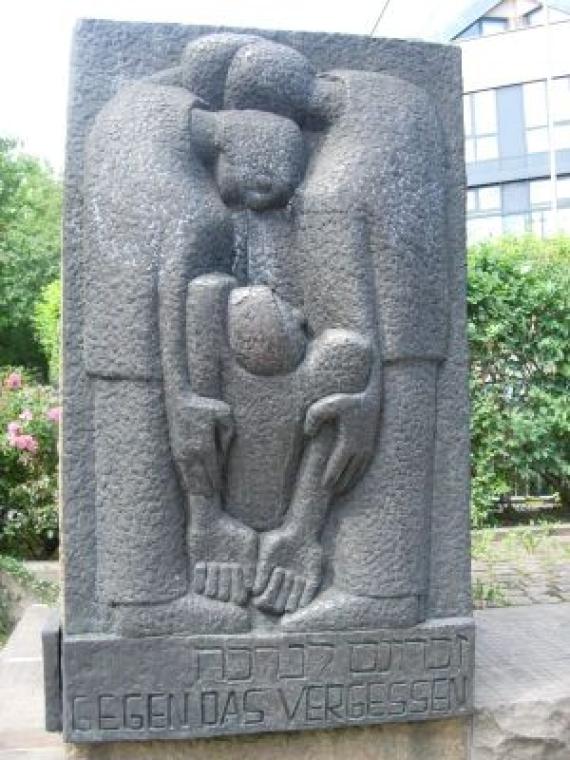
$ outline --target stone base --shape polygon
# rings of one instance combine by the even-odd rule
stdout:
[[[473,731],[472,760],[568,760],[570,756],[570,695],[565,698],[513,703],[491,710],[483,709],[476,712],[473,719]]]
[[[331,760],[469,760],[470,722],[468,718],[407,724],[394,724],[370,727],[358,727],[328,731],[313,731],[288,734],[282,733],[252,737],[219,738],[210,740],[113,743],[93,745],[66,745],[66,760],[221,760]]]
[[[279,747],[279,760],[294,750],[303,755],[302,760],[320,758],[350,760],[392,760],[397,747],[403,760],[420,744],[422,751],[419,760],[429,760],[433,757],[463,759],[466,755],[460,742],[459,719],[372,727],[224,739],[190,741],[64,746],[60,734],[44,732],[43,687],[40,660],[40,630],[49,611],[45,607],[31,606],[0,655],[0,759],[5,760],[63,760],[66,748],[69,760],[141,759],[173,760],[230,759],[239,755],[239,760],[274,758]],[[479,611],[475,615],[478,626],[475,715],[473,721],[471,760],[568,760],[570,756],[570,660],[568,656],[568,632],[570,628],[570,608],[567,604]],[[445,741],[445,753],[439,746]],[[407,756],[402,747],[410,748]],[[257,756],[252,747],[259,748]]]
[[[127,638],[98,635],[62,635],[63,739],[74,743],[174,740],[276,732],[436,720],[468,716],[472,713],[474,626],[469,617],[427,621],[411,628],[312,633],[272,632],[249,634]]]
[[[475,691],[476,697],[473,730],[472,760],[568,760],[570,756],[570,660],[569,655],[570,604],[558,604],[492,609],[477,613],[477,664],[475,678]]]

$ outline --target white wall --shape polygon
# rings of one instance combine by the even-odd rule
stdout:
[[[570,74],[570,21],[541,26],[502,33],[472,40],[458,40],[463,54],[463,73],[464,91],[468,92],[545,78],[549,66],[553,77]]]

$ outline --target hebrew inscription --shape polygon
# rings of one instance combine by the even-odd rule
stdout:
[[[247,642],[235,637],[220,642],[214,637],[180,643],[175,640],[160,641],[163,655],[179,663],[179,675],[168,691],[155,682],[129,681],[130,673],[106,682],[103,690],[88,688],[81,670],[89,659],[105,656],[97,643],[80,643],[69,666],[66,702],[70,741],[112,740],[118,734],[127,739],[187,736],[208,736],[212,734],[329,727],[433,718],[469,712],[472,702],[472,683],[470,673],[473,657],[473,636],[468,627],[456,631],[372,632],[365,634],[329,634],[297,636],[286,642],[270,636]],[[144,660],[145,651],[133,650],[136,659]]]

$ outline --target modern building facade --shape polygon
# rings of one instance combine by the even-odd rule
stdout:
[[[497,2],[473,3],[469,14],[464,14],[448,32],[448,38],[461,46],[463,53],[465,137],[468,191],[467,210],[468,241],[472,243],[496,235],[531,232],[543,237],[561,231],[570,233],[570,10],[567,3],[543,3],[532,0],[505,0]]]

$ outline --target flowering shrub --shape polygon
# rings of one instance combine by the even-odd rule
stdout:
[[[60,410],[55,393],[52,388],[36,384],[25,371],[7,369],[0,372],[0,552],[22,557],[39,558],[47,556],[57,547],[58,535],[57,479],[57,445]]]

